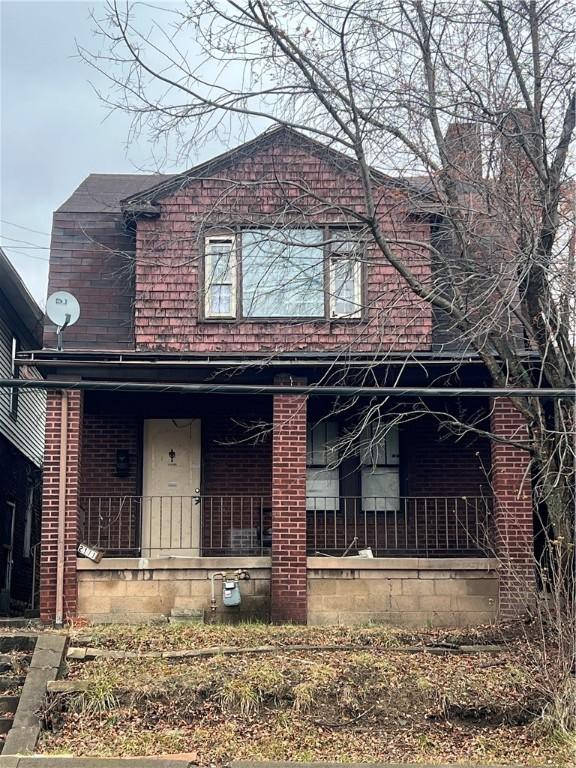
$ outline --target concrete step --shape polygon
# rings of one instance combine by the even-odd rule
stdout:
[[[28,628],[39,623],[35,616],[20,616],[16,617],[0,617],[0,628]]]
[[[182,607],[172,608],[169,620],[170,623],[180,624],[185,623],[192,623],[197,624],[204,623],[205,618],[203,609]]]
[[[13,721],[13,717],[4,716],[0,716],[0,735],[4,735],[8,733],[12,727]]]
[[[4,654],[0,654],[0,674],[4,674],[8,673],[9,674],[13,672],[12,659],[9,655]]]
[[[0,633],[0,654],[5,654],[14,651],[33,651],[39,636],[38,633],[28,632],[7,632],[5,633]]]
[[[16,711],[20,697],[21,696],[15,695],[5,695],[0,697],[0,714],[14,714]]]
[[[6,676],[0,677],[0,692],[16,690],[23,685],[25,680],[25,676],[16,676],[12,675],[10,676]]]

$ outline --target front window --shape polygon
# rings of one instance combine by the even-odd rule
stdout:
[[[399,435],[397,427],[389,427],[384,423],[374,422],[364,430],[361,448],[362,475],[361,480],[363,507],[364,511],[386,511],[399,509],[399,498],[400,494],[399,471],[400,458],[399,449]]]
[[[311,510],[335,510],[339,508],[339,477],[337,444],[338,436],[338,426],[336,422],[322,420],[315,424],[308,424],[307,431],[307,507]]]
[[[206,318],[254,319],[259,318],[307,318],[312,319],[361,317],[361,243],[350,230],[300,229],[271,229],[247,229],[233,235],[207,237],[205,241],[204,283],[204,313]]]
[[[320,230],[303,230],[266,230],[244,231],[241,236],[242,246],[242,309],[244,317],[325,317],[323,237]]]

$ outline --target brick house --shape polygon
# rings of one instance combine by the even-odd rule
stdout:
[[[14,387],[0,387],[0,615],[22,615],[26,609],[37,609],[37,569],[39,565],[40,515],[42,486],[41,477],[44,443],[45,394],[41,391],[20,391]],[[37,371],[29,365],[18,369],[16,365],[16,356],[19,351],[37,349],[41,343],[43,314],[3,251],[0,248],[0,378],[10,379],[14,376],[39,378]]]
[[[527,457],[515,447],[472,435],[458,440],[414,402],[458,413],[482,413],[485,425],[504,437],[524,429],[517,413],[506,398],[490,398],[489,377],[477,358],[452,344],[441,321],[426,303],[415,298],[349,213],[364,206],[356,166],[349,159],[293,131],[277,127],[239,147],[177,176],[90,175],[54,215],[49,291],[73,291],[81,305],[80,321],[66,330],[64,350],[56,351],[54,328],[46,325],[43,349],[20,359],[37,364],[47,378],[70,385],[48,391],[43,520],[41,616],[45,621],[81,615],[94,620],[146,620],[189,610],[210,610],[210,573],[244,568],[250,573],[240,609],[216,607],[220,619],[241,615],[308,623],[385,621],[412,624],[468,624],[512,614],[519,604],[513,582],[531,577],[532,507],[529,492],[522,485]],[[435,218],[414,209],[413,185],[375,173],[374,182],[381,225],[403,254],[421,280],[430,279],[433,267],[423,244],[435,237]],[[76,556],[79,542],[104,551],[100,563]],[[467,391],[461,398],[448,396],[455,381]],[[418,402],[405,388],[420,390]],[[374,558],[357,556],[370,547]]]

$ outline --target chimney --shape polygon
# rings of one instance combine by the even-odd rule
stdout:
[[[501,176],[511,177],[521,175],[525,178],[534,174],[534,169],[523,148],[523,144],[527,145],[529,149],[535,156],[538,150],[538,143],[534,134],[530,112],[525,109],[517,108],[509,110],[508,114],[503,118],[499,125],[501,160]]]
[[[461,180],[466,180],[470,181],[479,179],[482,175],[482,160],[480,127],[478,123],[470,122],[457,122],[449,124],[445,136],[445,140],[449,165],[452,175]]]

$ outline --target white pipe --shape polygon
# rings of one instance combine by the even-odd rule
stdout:
[[[216,603],[215,587],[215,583],[214,579],[217,577],[224,579],[226,575],[225,572],[213,572],[209,577],[211,581],[211,611],[214,612],[217,606]]]

